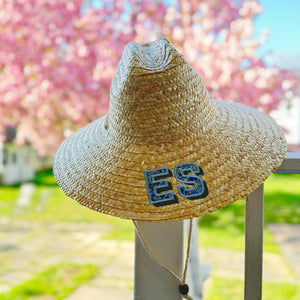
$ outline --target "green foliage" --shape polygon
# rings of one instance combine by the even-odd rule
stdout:
[[[239,300],[243,299],[244,289],[244,282],[241,280],[231,279],[216,277],[212,277],[212,281],[209,288],[205,293],[206,297],[204,298],[207,300]],[[262,299],[267,300],[287,300],[285,299],[293,300],[300,299],[300,285],[295,284],[282,283],[278,283],[263,281],[263,290]]]
[[[99,271],[99,267],[91,265],[60,264],[48,268],[44,271],[38,274],[32,279],[12,288],[10,292],[4,294],[0,294],[0,300],[8,300],[15,299],[13,300],[39,299],[39,296],[43,296],[48,295],[47,299],[56,300],[63,299],[71,293],[72,291],[83,283],[90,279]]]
[[[56,180],[55,179],[53,175],[53,170],[51,169],[43,171],[37,173],[33,181],[32,182],[38,185],[49,186],[57,186]]]

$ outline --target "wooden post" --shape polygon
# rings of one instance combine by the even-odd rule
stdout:
[[[263,243],[263,212],[264,196],[263,183],[261,186],[251,193],[246,197],[246,208],[245,215],[246,213],[245,228],[245,277],[244,300],[261,300],[262,292],[262,271]]]
[[[182,300],[182,296],[179,292],[178,287],[179,283],[177,279],[167,271],[160,266],[157,262],[153,260],[141,242],[136,231],[135,240],[135,257],[134,280],[134,300],[151,300],[155,299],[174,300]],[[183,221],[173,221],[169,222],[162,222],[158,223],[144,222],[137,222],[144,239],[154,255],[165,265],[181,277],[182,275],[184,251],[183,250],[184,242]]]

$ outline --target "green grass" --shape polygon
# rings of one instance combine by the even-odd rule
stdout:
[[[13,214],[13,210],[15,205],[15,202],[19,192],[19,187],[13,186],[14,187],[6,186],[0,186],[0,217],[3,216],[9,216]]]
[[[19,186],[7,187],[0,186],[0,217],[8,218],[12,221],[19,220],[49,222],[56,221],[94,223],[107,223],[112,225],[112,230],[103,237],[107,239],[124,240],[134,240],[134,227],[131,221],[121,219],[96,212],[82,206],[75,201],[65,196],[55,182],[52,171],[40,172],[33,182],[37,185],[30,205],[23,210],[21,214],[15,215],[15,206],[19,191]],[[52,267],[39,274],[31,280],[13,288],[9,293],[0,294],[0,300],[12,299],[17,300],[35,299],[42,300],[46,294],[48,300],[62,299],[72,292],[75,288],[96,274],[98,270],[95,266],[80,266],[63,264]],[[226,248],[234,250],[244,250],[244,200],[240,200],[211,214],[199,218],[199,243],[201,247],[211,247]],[[282,175],[274,174],[265,182],[265,222],[280,223],[300,223],[300,175]],[[212,277],[212,283],[210,288],[206,293],[206,300],[238,300],[243,299],[243,281]],[[300,286],[291,284],[263,282],[263,300],[293,300],[300,299]],[[264,229],[264,252],[280,253],[278,247],[269,231]],[[45,195],[48,200],[44,203],[40,202]]]
[[[14,214],[15,203],[19,190],[19,186],[11,187],[0,187],[0,217],[8,217],[12,219],[20,219],[34,221],[94,222],[107,223],[112,224],[112,230],[103,237],[107,239],[130,240],[134,239],[134,228],[131,221],[121,219],[96,212],[82,206],[75,201],[65,196],[61,189],[57,186],[51,170],[38,173],[34,181],[37,187],[30,205],[19,215]],[[199,218],[199,237],[201,246],[228,248],[235,250],[244,250],[244,200],[240,200],[211,214]],[[273,174],[265,183],[265,223],[300,223],[300,175],[289,175]],[[278,252],[278,248],[270,232],[265,228],[264,235],[264,250],[270,252]],[[41,204],[40,200],[46,189],[48,193],[46,204]]]
[[[264,204],[264,219],[266,223],[287,223],[300,224],[300,175],[284,175],[274,174],[269,177],[264,186],[264,195],[265,199]],[[200,218],[199,223],[201,225],[215,227],[221,227],[233,225],[237,230],[243,230],[244,224],[244,200],[240,200],[213,213]]]
[[[300,175],[291,175],[276,174],[269,177],[265,184],[265,206],[264,213],[266,222],[281,223],[287,223],[300,224]]]
[[[199,218],[199,239],[201,246],[212,247],[229,248],[233,250],[244,250],[245,200],[240,200],[215,212]],[[265,183],[265,190],[264,217],[265,223],[289,223],[300,224],[300,175],[289,175],[273,174]],[[265,227],[264,232],[264,251],[278,253],[279,249],[273,238],[272,234]]]
[[[56,300],[63,299],[71,293],[76,288],[88,280],[95,276],[95,274],[99,271],[99,267],[91,265],[60,264],[48,268],[44,271],[38,274],[32,279],[12,288],[9,293],[0,294],[0,300],[11,300],[42,299],[46,296],[49,296],[44,299],[51,300]]]
[[[206,292],[205,290],[205,300],[239,300],[243,299],[244,289],[244,282],[241,280],[222,278],[213,276],[211,280],[210,286]],[[264,300],[296,300],[300,299],[300,285],[284,283],[278,283],[263,281],[262,298]]]
[[[221,228],[203,227],[199,226],[198,235],[199,246],[204,247],[210,247],[223,248],[240,251],[245,251],[245,238],[244,231],[238,231],[232,226],[226,227],[226,232]],[[273,236],[270,231],[266,228],[264,228],[264,252],[281,253],[277,243],[275,241]]]
[[[134,240],[134,227],[132,221],[114,217],[91,210],[79,204],[75,201],[64,195],[63,191],[58,187],[54,178],[52,170],[39,172],[33,181],[36,185],[36,189],[32,198],[30,205],[23,210],[22,214],[16,215],[14,213],[15,206],[19,191],[19,186],[7,187],[0,186],[0,217],[8,217],[14,220],[14,219],[30,221],[38,221],[49,222],[56,221],[94,223],[107,223],[112,225],[112,231],[102,237],[105,239]],[[46,203],[42,206],[40,200],[46,189],[48,194]]]
[[[245,200],[240,200],[211,214],[200,217],[198,221],[199,225],[198,235],[200,243],[202,247],[211,247],[226,248],[234,250],[244,250],[245,238],[245,233],[244,229],[245,223],[245,214],[244,210]],[[268,229],[264,227],[264,251],[269,252],[279,253],[279,249],[272,235]]]

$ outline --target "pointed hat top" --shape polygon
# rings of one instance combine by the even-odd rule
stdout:
[[[182,57],[166,38],[160,38],[154,41],[144,44],[129,43],[125,48],[111,86],[111,99],[108,123],[111,131],[116,134],[123,135],[130,139],[144,143],[162,143],[171,142],[180,136],[194,132],[194,126],[200,126],[198,119],[201,114],[203,122],[212,117],[213,112],[210,106],[209,95],[200,77],[187,61]]]

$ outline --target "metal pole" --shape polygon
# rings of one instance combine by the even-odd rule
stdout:
[[[263,184],[254,191],[246,197],[246,205],[245,234],[245,276],[244,299],[247,300],[261,300],[262,294],[262,278],[263,256],[263,221],[264,197],[264,193]]]

